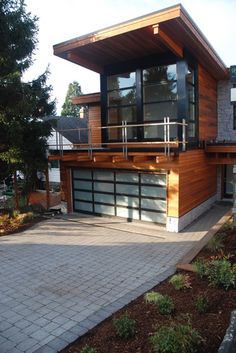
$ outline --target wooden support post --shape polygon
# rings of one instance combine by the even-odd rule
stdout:
[[[15,207],[18,211],[19,207],[19,196],[17,182],[17,173],[18,172],[14,171],[13,180],[14,189],[15,197]]]
[[[49,183],[49,179],[48,164],[47,167],[45,171],[45,181],[46,197],[46,209],[49,210],[50,206],[50,194]]]

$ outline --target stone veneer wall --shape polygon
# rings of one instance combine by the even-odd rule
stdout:
[[[230,81],[219,81],[218,84],[218,139],[219,141],[226,140],[236,141],[236,130],[233,129],[233,107],[230,103],[230,90],[232,87],[232,85]]]

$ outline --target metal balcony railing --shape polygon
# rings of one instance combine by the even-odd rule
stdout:
[[[117,147],[121,148],[125,159],[128,155],[128,147],[133,147],[143,148],[141,147],[156,146],[162,148],[165,155],[170,155],[171,148],[181,148],[181,150],[185,152],[187,143],[186,138],[187,123],[184,118],[181,122],[172,122],[169,117],[165,117],[161,123],[129,124],[124,120],[121,125],[117,125],[101,127],[94,127],[90,125],[86,128],[56,130],[55,143],[49,143],[49,150],[59,151],[63,155],[64,150],[78,150],[82,151],[87,150],[90,157],[92,158],[93,152],[106,146],[106,148],[113,148]],[[145,131],[146,128],[156,129],[156,134],[152,132],[152,137],[144,141],[136,141],[127,136],[132,135],[132,131],[141,128]],[[109,136],[115,135],[119,137],[115,141],[109,138],[107,142],[102,141],[102,131],[106,131]],[[178,139],[178,126],[181,126],[181,139]],[[176,134],[171,136],[171,129],[176,126]]]

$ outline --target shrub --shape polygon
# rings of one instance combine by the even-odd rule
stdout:
[[[206,276],[207,272],[207,265],[205,261],[201,259],[197,259],[197,260],[193,262],[193,266],[195,271],[200,278],[204,278],[202,277]]]
[[[34,218],[34,213],[32,212],[28,212],[23,216],[22,223],[26,223],[32,221]]]
[[[87,346],[84,346],[80,352],[81,353],[97,353],[97,350],[90,346],[86,345]]]
[[[163,297],[160,293],[153,291],[146,293],[144,297],[144,298],[147,304],[148,303],[153,304],[157,304],[160,298]]]
[[[190,323],[187,324],[173,323],[167,326],[161,326],[157,331],[151,338],[151,342],[153,346],[155,353],[193,353],[197,352],[197,348],[202,341],[202,339],[198,332],[193,328]]]
[[[12,215],[13,218],[17,218],[20,214],[20,211],[18,210],[13,210]]]
[[[236,265],[232,265],[230,261],[226,259],[219,259],[217,260],[213,260],[208,263],[207,276],[211,286],[218,287],[222,287],[226,290],[227,290],[231,287],[235,287],[236,275]]]
[[[126,313],[119,318],[120,319],[113,320],[114,328],[115,326],[116,333],[120,338],[127,339],[135,335],[135,327],[136,323],[135,320],[131,319],[128,314],[126,311]]]
[[[195,303],[195,305],[199,313],[206,313],[209,307],[209,303],[207,297],[203,295],[204,296],[200,295],[196,298]]]
[[[174,304],[172,299],[167,295],[164,295],[160,297],[157,303],[158,311],[159,309],[160,314],[165,315],[170,315],[174,310]]]
[[[177,275],[173,275],[169,281],[174,287],[177,290],[187,289],[191,288],[191,284],[189,275],[179,274],[175,274]]]
[[[223,234],[220,234],[215,236],[208,242],[207,246],[207,250],[208,248],[211,252],[215,252],[220,250],[223,249],[224,245],[224,243],[223,245],[224,239]]]

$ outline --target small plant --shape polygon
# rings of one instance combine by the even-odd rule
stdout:
[[[173,275],[169,281],[174,287],[176,290],[189,289],[191,288],[191,284],[189,275],[179,274],[175,274],[177,275]]]
[[[86,345],[87,346],[84,346],[80,352],[81,353],[97,353],[97,350],[90,346]]]
[[[207,297],[203,295],[204,296],[200,295],[196,298],[195,303],[195,305],[199,313],[206,313],[209,307],[209,303]]]
[[[174,310],[174,304],[172,299],[167,295],[164,295],[160,297],[157,303],[157,306],[160,314],[165,315],[170,315]]]
[[[34,218],[34,213],[32,212],[28,212],[23,216],[22,221],[22,223],[26,223],[32,221]]]
[[[201,259],[197,259],[197,260],[193,262],[193,266],[195,271],[197,274],[201,279],[205,276],[206,276],[207,270],[207,265],[205,261]]]
[[[12,215],[13,218],[17,218],[20,214],[20,211],[18,210],[13,210]]]
[[[192,327],[190,323],[187,324],[173,323],[167,326],[161,326],[157,331],[151,338],[151,342],[153,346],[155,353],[193,353],[197,352],[197,348],[202,341],[202,338],[198,332]]]
[[[219,259],[217,260],[213,260],[208,263],[207,275],[210,285],[214,286],[215,287],[222,287],[226,290],[227,290],[231,287],[235,287],[236,277],[236,265],[232,265],[230,261],[226,259]]]
[[[135,327],[136,323],[135,320],[131,319],[129,316],[127,312],[125,314],[120,317],[120,318],[113,321],[114,326],[116,331],[116,333],[119,337],[123,339],[127,339],[134,336],[135,332]]]
[[[152,292],[149,292],[144,295],[144,300],[145,298],[146,303],[154,304],[158,304],[159,299],[163,297],[160,293],[154,291],[150,291]]]
[[[207,249],[211,251],[211,252],[215,252],[223,249],[224,247],[224,243],[223,245],[224,239],[224,238],[222,234],[220,236],[220,234],[215,236],[208,242],[207,247]]]

